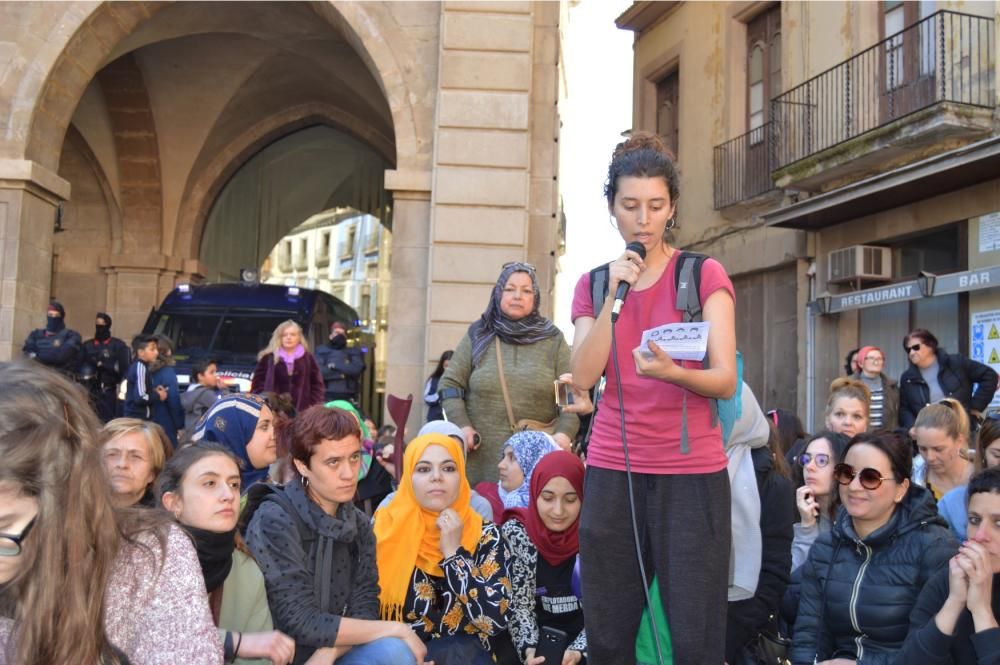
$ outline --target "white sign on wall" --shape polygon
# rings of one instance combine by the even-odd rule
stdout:
[[[979,252],[982,253],[1000,250],[1000,212],[995,212],[979,217]]]
[[[988,365],[996,371],[1000,372],[1000,310],[989,310],[971,313],[970,337],[970,355],[971,359]],[[1000,391],[998,391],[990,405],[990,409],[1000,409]]]

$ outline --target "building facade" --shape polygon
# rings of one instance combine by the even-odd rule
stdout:
[[[387,390],[398,395],[418,394],[440,351],[453,346],[482,309],[503,262],[524,259],[538,265],[543,285],[551,290],[558,239],[556,161],[559,5],[545,2],[108,2],[0,3],[0,335],[0,360],[15,357],[29,330],[41,325],[49,296],[64,301],[69,325],[89,332],[96,310],[112,314],[117,335],[127,337],[140,329],[150,308],[178,282],[233,278],[240,267],[259,267],[279,238],[314,214],[342,206],[376,216],[392,232],[391,291],[387,305]]]
[[[932,330],[944,346],[1000,368],[1000,333],[991,324],[1000,314],[1000,244],[993,241],[1000,227],[1000,138],[997,121],[997,31],[1000,3],[901,1],[859,3],[767,2],[636,2],[618,19],[618,27],[635,31],[634,128],[660,132],[676,150],[681,174],[680,246],[717,256],[729,270],[737,290],[737,341],[746,358],[745,376],[764,406],[795,409],[809,430],[821,425],[829,381],[844,373],[844,355],[860,346],[872,344],[884,349],[887,375],[897,379],[907,365],[902,336],[916,326]]]

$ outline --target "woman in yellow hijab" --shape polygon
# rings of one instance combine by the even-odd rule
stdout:
[[[471,490],[465,476],[465,461],[459,442],[442,434],[428,434],[412,440],[405,450],[400,488],[394,499],[376,512],[374,530],[377,541],[376,558],[379,572],[381,613],[384,619],[406,622],[428,645],[427,659],[438,665],[492,665],[488,638],[505,631],[512,593],[507,566],[509,550],[496,525],[485,521],[470,507]]]

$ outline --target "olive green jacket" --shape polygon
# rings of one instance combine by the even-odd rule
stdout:
[[[473,426],[482,438],[481,446],[468,454],[467,475],[472,486],[483,481],[498,482],[498,464],[505,441],[512,433],[505,406],[499,376],[495,347],[492,343],[485,353],[478,367],[472,368],[470,337],[464,335],[439,383],[439,391],[449,388],[464,390],[464,399],[452,398],[442,401],[446,418],[460,427]],[[559,417],[556,432],[563,433],[573,440],[580,426],[578,415],[558,412],[555,401],[554,381],[562,374],[570,372],[570,349],[563,336],[559,335],[528,345],[501,344],[504,372],[515,420],[530,419],[547,422]]]

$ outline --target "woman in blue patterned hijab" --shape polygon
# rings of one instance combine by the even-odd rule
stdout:
[[[265,479],[270,465],[277,459],[277,449],[274,433],[273,413],[261,396],[251,394],[233,394],[220,399],[198,420],[192,442],[209,441],[217,443],[225,447],[241,460],[241,493],[245,495],[250,486]]]
[[[547,454],[560,449],[549,434],[539,431],[525,430],[513,434],[505,443],[499,464],[500,478],[498,485],[498,495],[504,509],[519,508],[527,508],[530,502],[530,487],[532,474],[539,461]]]

